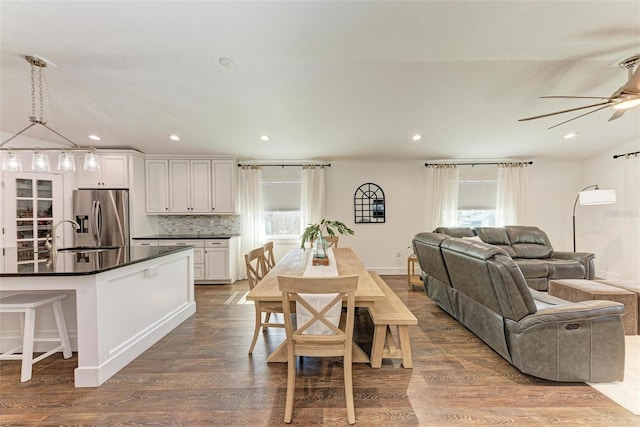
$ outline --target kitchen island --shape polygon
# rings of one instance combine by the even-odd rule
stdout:
[[[64,302],[65,315],[73,350],[78,352],[78,365],[74,373],[76,387],[95,387],[99,386],[185,320],[195,313],[196,307],[194,296],[194,251],[192,246],[172,247],[124,247],[114,251],[60,252],[57,258],[63,258],[55,270],[45,267],[44,263],[38,264],[39,272],[28,271],[20,272],[19,266],[5,266],[6,273],[0,273],[0,293],[4,296],[27,291],[49,293],[55,290],[68,295]],[[19,323],[3,319],[0,326],[0,345],[4,350],[20,339]],[[36,334],[54,334],[55,322],[46,323],[41,315],[36,322]],[[5,251],[17,250],[8,247]]]

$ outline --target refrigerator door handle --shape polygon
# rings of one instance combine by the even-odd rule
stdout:
[[[101,246],[102,222],[102,211],[101,206],[99,201],[94,200],[92,203],[91,216],[91,223],[92,237],[94,241],[94,246]]]

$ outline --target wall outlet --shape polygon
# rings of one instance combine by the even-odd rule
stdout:
[[[396,257],[400,257],[400,251],[397,251],[396,253]]]

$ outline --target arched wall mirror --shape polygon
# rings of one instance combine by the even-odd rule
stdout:
[[[385,200],[384,191],[377,185],[373,183],[366,183],[359,186],[354,195],[354,207],[355,223],[385,223]]]

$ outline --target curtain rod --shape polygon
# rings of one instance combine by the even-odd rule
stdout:
[[[507,161],[503,162],[480,162],[458,163],[454,162],[432,163],[425,163],[425,167],[431,166],[435,166],[443,164],[451,164],[465,166],[470,165],[468,166],[485,165],[496,165],[512,163],[520,163],[529,164],[529,165],[533,164],[533,161],[518,162],[516,161]]]
[[[613,155],[614,160],[615,159],[621,157],[637,156],[640,155],[640,151],[635,151],[637,152],[632,152],[623,154]]]
[[[251,166],[272,167],[293,167],[314,166],[331,167],[331,164],[311,164],[313,163],[305,164],[244,164],[238,163],[237,165],[238,167],[247,166]]]

